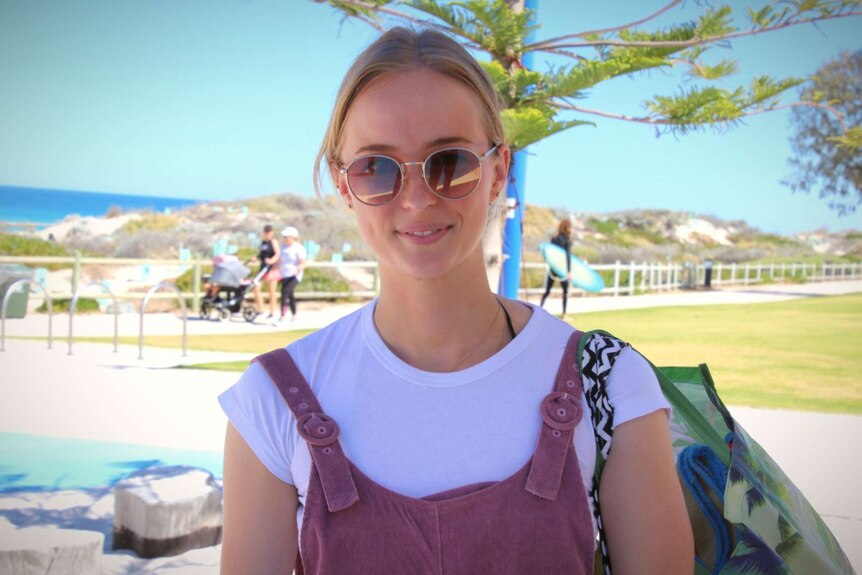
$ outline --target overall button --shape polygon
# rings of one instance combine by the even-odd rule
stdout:
[[[579,399],[575,395],[564,392],[551,392],[542,402],[540,408],[541,415],[544,422],[551,427],[558,430],[566,430],[573,429],[581,419],[582,408]]]
[[[335,421],[324,414],[319,412],[313,412],[302,415],[297,421],[297,426],[300,436],[312,445],[319,446],[325,446],[336,442],[339,434],[339,428]]]

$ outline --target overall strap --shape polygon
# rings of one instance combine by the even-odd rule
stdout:
[[[296,419],[298,432],[307,443],[315,466],[318,471],[329,511],[336,512],[348,508],[359,499],[357,490],[345,456],[338,440],[339,428],[335,421],[325,415],[316,397],[289,354],[286,349],[278,349],[256,357],[252,362],[259,362],[276,386]]]
[[[540,411],[543,422],[525,488],[529,492],[546,500],[556,500],[560,487],[567,454],[573,443],[574,429],[582,418],[581,398],[583,387],[579,368],[578,351],[580,339],[584,333],[576,330],[568,341],[556,376],[554,390],[540,403]]]

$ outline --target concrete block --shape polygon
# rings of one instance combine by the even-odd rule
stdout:
[[[114,488],[115,499],[113,527],[113,550],[130,549],[143,558],[149,558],[176,555],[192,549],[216,545],[221,541],[222,521],[222,490],[211,473],[205,470],[184,466],[150,467],[135,473],[120,481]]]
[[[4,575],[100,575],[104,541],[104,535],[100,532],[46,527],[29,527],[17,529],[7,520],[0,524],[0,572]]]

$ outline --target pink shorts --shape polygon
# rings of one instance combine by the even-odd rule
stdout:
[[[260,281],[278,281],[282,278],[279,267],[274,267],[264,274]]]

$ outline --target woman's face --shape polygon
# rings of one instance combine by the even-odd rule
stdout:
[[[442,199],[432,193],[424,182],[420,166],[407,166],[401,190],[392,202],[383,206],[368,206],[356,200],[349,191],[343,175],[336,174],[337,187],[344,200],[353,205],[362,237],[380,260],[381,265],[416,278],[440,277],[464,265],[483,265],[481,241],[487,221],[489,206],[505,183],[509,157],[509,150],[505,146],[482,161],[482,175],[477,189],[467,197],[456,200]],[[418,69],[407,72],[390,74],[377,79],[354,101],[345,120],[340,156],[344,166],[360,156],[378,153],[391,157],[400,162],[421,162],[432,152],[449,147],[462,147],[482,156],[492,145],[481,123],[480,106],[475,95],[457,80],[427,69]]]

